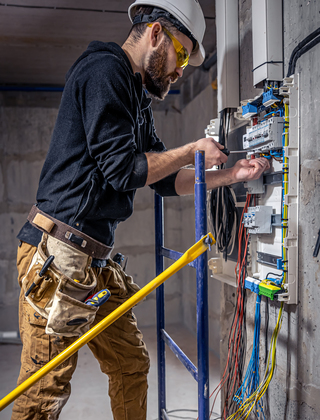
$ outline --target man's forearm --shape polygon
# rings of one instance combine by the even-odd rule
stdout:
[[[206,171],[206,179],[207,189],[209,190],[217,188],[217,187],[229,185],[236,182],[231,168],[214,171]],[[178,195],[184,195],[193,194],[194,190],[195,177],[195,173],[194,169],[183,168],[179,172],[176,178],[175,184],[175,188]]]
[[[193,163],[193,159],[194,153],[192,150],[192,144],[188,144],[176,149],[169,150],[165,152],[158,153],[154,152],[149,152],[145,153],[147,158],[148,166],[148,174],[147,178],[146,185],[152,184],[160,180],[177,171],[184,166],[188,165]]]
[[[195,142],[187,144],[178,148],[159,153],[151,152],[144,153],[146,154],[148,166],[148,173],[146,185],[152,184],[162,179],[186,166],[194,163],[194,155],[197,150],[203,150],[205,153],[205,165],[206,169],[211,168],[215,165],[219,165],[223,163],[226,163],[227,159],[226,155],[222,153],[223,147],[212,138],[202,138]]]

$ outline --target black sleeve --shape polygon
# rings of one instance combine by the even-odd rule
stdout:
[[[175,189],[175,182],[178,172],[176,172],[172,174],[155,183],[150,185],[150,188],[154,189],[159,195],[163,197],[168,196],[178,196]]]
[[[78,99],[85,129],[90,156],[95,159],[99,168],[104,176],[116,191],[125,191],[135,189],[145,185],[147,177],[147,160],[145,154],[138,151],[135,139],[135,105],[134,91],[131,85],[132,81],[132,76],[129,71],[117,57],[105,53],[87,57],[81,67],[78,79]]]

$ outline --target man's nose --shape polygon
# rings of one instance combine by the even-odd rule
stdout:
[[[175,72],[176,70],[177,75],[181,78],[183,74],[183,68],[179,67],[176,67]]]

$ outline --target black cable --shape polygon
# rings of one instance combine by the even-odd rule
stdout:
[[[68,7],[58,6],[48,6],[30,5],[16,4],[0,3],[0,6],[11,7],[19,8],[36,9],[43,9],[58,10],[77,11],[92,12],[113,13],[122,14],[126,14],[129,12],[126,10],[123,11],[117,10],[97,9],[85,8]]]
[[[252,68],[252,72],[253,72],[259,68],[266,64],[281,64],[284,62],[282,61],[276,61],[270,60],[272,61],[266,61],[259,65],[253,69]]]
[[[316,38],[300,50],[299,51],[294,57],[291,70],[291,73],[292,75],[295,71],[296,61],[297,63],[298,58],[302,57],[301,56],[312,48],[319,43],[320,43],[320,36],[319,36]]]
[[[220,187],[211,191],[210,198],[209,218],[211,218],[211,222],[213,227],[218,249],[219,252],[223,253],[225,261],[227,261],[227,256],[232,253],[236,239],[236,234],[238,227],[238,216],[235,199],[235,195],[231,187],[226,186],[224,187]]]
[[[298,51],[308,43],[314,39],[314,38],[320,34],[320,28],[317,28],[315,31],[310,34],[297,45],[292,52],[289,61],[288,68],[288,72],[287,77],[291,76],[292,72],[290,72],[291,70],[292,63],[295,55]]]
[[[217,242],[218,249],[223,255],[226,262],[227,260],[227,256],[232,253],[235,241],[238,221],[237,216],[237,210],[235,206],[235,197],[231,187],[222,187],[211,191],[210,200],[210,206],[209,213],[211,216],[211,220]],[[226,147],[226,141],[228,136],[229,130],[231,110],[228,107],[220,112],[219,137],[219,143]],[[219,167],[223,168],[223,164]],[[228,121],[226,120],[229,115]]]
[[[278,277],[282,277],[282,274],[278,274],[270,272],[268,274],[267,272],[266,279],[268,279],[268,276],[271,275]]]

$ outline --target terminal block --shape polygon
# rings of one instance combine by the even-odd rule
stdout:
[[[263,121],[256,125],[251,127],[247,127],[247,133],[243,137],[243,149],[253,149],[256,151],[260,151],[262,152],[270,150],[282,148],[282,141],[283,127],[284,121],[282,117],[273,117],[269,119],[264,121]]]
[[[261,280],[251,277],[246,277],[245,282],[245,288],[248,289],[257,294],[259,294],[259,285],[261,282]]]
[[[259,285],[259,295],[262,295],[267,297],[271,299],[272,300],[274,300],[275,295],[282,291],[281,287],[279,286],[277,286],[268,281],[261,281]]]
[[[254,293],[265,296],[271,299],[272,300],[274,300],[274,298],[279,298],[280,295],[283,291],[280,285],[277,285],[267,279],[262,281],[258,279],[251,277],[246,277],[245,282],[245,288],[250,290]]]
[[[244,215],[243,221],[245,229],[248,227],[249,233],[256,234],[268,234],[272,233],[272,206],[257,206],[253,207],[248,207],[248,211]]]
[[[253,105],[249,103],[243,106],[242,107],[242,117],[246,119],[248,119],[257,114],[258,110],[257,106]]]
[[[280,102],[281,100],[279,97],[275,96],[274,91],[275,90],[271,89],[264,93],[263,92],[263,97],[262,102],[265,107],[268,107],[275,103]]]

